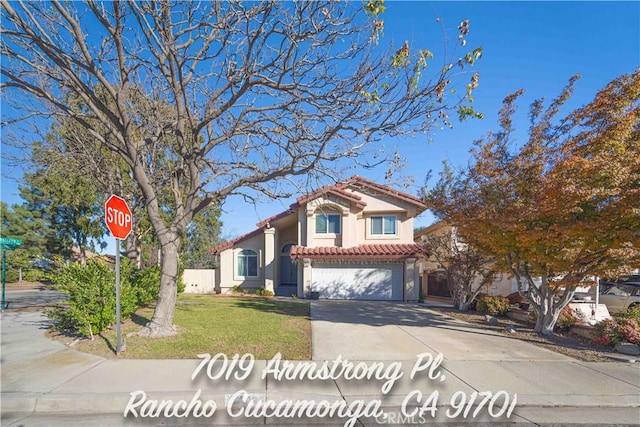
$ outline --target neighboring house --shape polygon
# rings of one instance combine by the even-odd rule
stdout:
[[[262,288],[273,291],[278,295],[338,299],[351,299],[417,301],[419,297],[418,260],[424,256],[423,246],[413,243],[413,221],[426,207],[420,198],[356,176],[334,185],[328,185],[301,197],[285,211],[259,222],[256,230],[212,248],[212,252],[218,256],[216,291],[223,294],[235,287],[248,290]]]
[[[447,280],[447,276],[442,265],[432,258],[427,257],[421,260],[419,264],[419,272],[421,279],[423,295],[428,296],[443,297],[447,298],[451,297]],[[466,243],[456,236],[456,229],[443,221],[439,221],[426,228],[421,230],[415,234],[414,241],[418,244],[423,245],[430,235],[451,235],[452,245],[466,245]],[[505,296],[518,291],[517,281],[508,274],[499,274],[491,284],[483,286],[481,292],[490,295],[500,295]]]
[[[104,262],[108,264],[115,264],[115,256],[111,255],[98,254],[87,249],[85,249],[84,252],[85,261],[92,259]],[[81,262],[83,258],[82,250],[76,246],[71,246],[71,254],[67,261],[71,263]]]

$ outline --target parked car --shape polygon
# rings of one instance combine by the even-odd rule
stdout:
[[[600,302],[606,305],[608,310],[612,313],[625,311],[630,307],[640,307],[640,276],[633,276],[623,277],[615,281],[606,281],[600,283]]]

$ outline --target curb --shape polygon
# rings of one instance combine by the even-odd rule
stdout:
[[[2,393],[1,400],[1,413],[50,413],[103,414],[122,414],[128,404],[130,395],[122,393],[66,394],[37,393],[10,393]],[[640,408],[640,402],[637,395],[599,396],[581,395],[577,396],[555,395],[524,395],[519,397],[516,408]],[[147,399],[179,401],[184,400],[188,403],[194,396],[194,391],[179,391],[175,392],[147,392]],[[225,395],[210,395],[205,392],[200,398],[203,402],[207,400],[214,400],[220,409],[225,408]],[[382,408],[388,410],[399,410],[399,404],[383,403]],[[451,406],[447,402],[442,402],[437,408],[447,408]],[[341,397],[348,402],[357,396]],[[419,407],[419,405],[409,405],[406,407]],[[379,396],[370,396],[372,400]]]

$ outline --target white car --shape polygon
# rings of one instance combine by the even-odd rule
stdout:
[[[600,302],[606,305],[610,313],[623,312],[627,310],[627,308],[636,306],[640,308],[640,280],[633,279],[628,281],[605,282],[600,284]]]

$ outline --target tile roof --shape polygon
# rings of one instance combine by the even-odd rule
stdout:
[[[421,210],[425,210],[426,206],[423,200],[419,197],[400,191],[388,186],[384,185],[378,183],[357,175],[356,175],[346,180],[338,183],[335,185],[340,188],[353,187],[357,188],[362,187],[369,188],[379,192],[405,201],[416,206]]]
[[[310,193],[297,198],[297,203],[301,205],[311,200],[323,195],[334,194],[341,198],[354,202],[358,208],[363,209],[366,205],[366,204],[361,197],[351,192],[346,191],[337,184],[335,185],[326,185]]]
[[[286,217],[294,213],[296,209],[300,207],[300,203],[294,203],[290,205],[289,209],[267,218],[257,223],[256,226],[260,228],[267,226],[270,226],[270,224]]]
[[[366,204],[361,197],[345,189],[349,187],[358,188],[369,188],[380,193],[403,200],[418,207],[418,211],[423,211],[427,208],[421,198],[394,189],[356,175],[344,181],[339,182],[334,185],[326,185],[305,195],[298,197],[296,202],[290,205],[289,209],[272,216],[261,221],[256,224],[258,229],[223,243],[212,248],[209,252],[213,254],[217,253],[232,247],[237,243],[241,241],[255,236],[261,233],[264,227],[270,227],[272,223],[290,215],[297,209],[307,202],[322,195],[332,194],[355,203],[360,209],[364,208]]]
[[[208,253],[215,254],[232,247],[237,243],[241,241],[258,235],[264,233],[262,228],[257,229],[228,241],[222,243],[210,249]]]
[[[302,258],[321,259],[399,259],[414,257],[422,257],[426,255],[424,247],[418,244],[367,244],[349,248],[337,247],[316,247],[294,246],[291,251],[291,258],[296,259]]]

